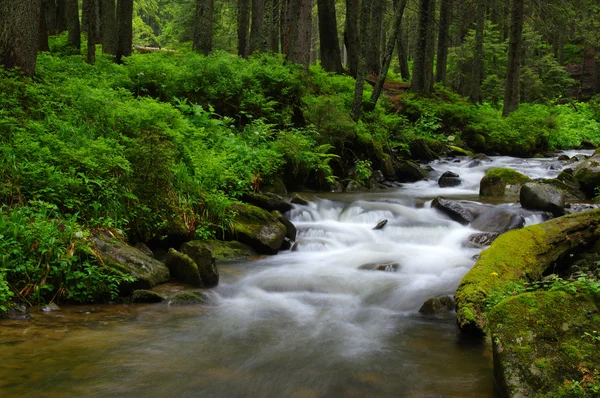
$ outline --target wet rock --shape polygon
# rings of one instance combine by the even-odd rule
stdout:
[[[344,191],[344,189],[340,182],[335,182],[330,184],[329,185],[327,191],[334,193],[340,193]]]
[[[441,197],[437,197],[439,198],[434,199],[431,206],[446,215],[453,220],[459,223],[464,225],[468,225],[474,219],[474,215],[470,211],[466,209],[459,203],[455,201],[447,200]]]
[[[472,152],[456,146],[448,146],[448,149],[451,154],[455,156],[472,156],[473,154]]]
[[[580,184],[582,190],[588,198],[593,198],[595,195],[595,188],[600,185],[600,151],[597,149],[593,156],[589,159],[584,161],[575,168],[574,177]]]
[[[297,230],[294,224],[285,217],[281,212],[275,211],[274,211],[270,213],[281,223],[286,227],[286,238],[287,238],[292,241],[295,241],[297,233]]]
[[[125,273],[134,277],[135,281],[132,283],[125,283],[118,287],[122,295],[129,295],[134,289],[149,289],[158,284],[168,281],[170,277],[168,268],[161,262],[145,254],[141,251],[120,241],[105,233],[101,233],[93,237],[94,243],[98,252],[103,260],[105,265],[109,267]]]
[[[135,290],[132,295],[132,303],[159,303],[164,301],[164,297],[156,292],[149,290]]]
[[[386,219],[379,221],[377,225],[372,229],[374,230],[380,230],[384,228],[388,222],[388,220]]]
[[[570,160],[570,157],[568,155],[564,154],[560,155],[557,159],[559,161],[566,161]]]
[[[565,200],[584,200],[587,196],[580,190],[579,182],[574,178],[572,174],[567,173],[563,171],[559,175],[556,179],[544,179],[538,182],[543,184],[547,184],[553,186],[558,189],[562,191],[565,196]]]
[[[181,292],[174,295],[169,299],[168,304],[170,306],[176,306],[195,305],[202,304],[206,301],[206,296],[201,292],[189,291]]]
[[[308,205],[310,201],[306,198],[302,196],[302,195],[298,193],[294,193],[291,198],[291,203],[300,205],[304,205],[304,206]]]
[[[291,250],[295,242],[286,237],[283,242],[281,247],[280,250],[283,251]]]
[[[425,169],[414,163],[409,161],[404,161],[397,166],[396,173],[396,180],[400,182],[414,182],[422,180],[428,178],[429,174]]]
[[[203,282],[200,276],[196,263],[187,255],[171,248],[168,252],[166,263],[169,269],[171,274],[177,281],[199,287],[203,286]]]
[[[600,205],[596,204],[587,204],[571,203],[566,205],[565,209],[565,213],[570,214],[574,214],[590,210],[592,210],[600,208]]]
[[[45,312],[52,312],[59,311],[61,310],[59,306],[55,303],[50,303],[42,307],[42,311]]]
[[[548,184],[532,183],[528,183],[521,186],[520,197],[520,201],[523,208],[534,210],[546,211],[550,212],[557,217],[564,214],[565,200],[565,196],[563,192],[557,188]]]
[[[371,178],[374,183],[380,183],[384,181],[385,181],[385,177],[382,171],[380,170],[377,170],[373,171]]]
[[[151,249],[145,244],[141,242],[137,242],[134,247],[139,250],[143,253],[150,257],[154,257],[154,255]]]
[[[239,260],[258,255],[252,248],[240,242],[236,241],[203,240],[201,241],[192,241],[188,243],[198,246],[202,246],[209,250],[216,261],[225,260]]]
[[[466,244],[468,247],[479,248],[490,246],[497,237],[500,236],[500,233],[494,232],[481,232],[483,233],[478,233],[470,235],[467,240]]]
[[[409,145],[410,153],[412,158],[418,160],[427,162],[428,161],[432,161],[438,159],[439,157],[430,147],[427,142],[423,139],[419,138],[412,141]]]
[[[375,271],[392,272],[397,272],[399,268],[400,267],[398,263],[368,263],[370,264],[365,264],[360,266],[358,269],[361,270]]]
[[[485,232],[490,232],[503,233],[510,230],[522,228],[525,224],[525,220],[523,216],[504,207],[494,207],[480,214],[472,221],[470,226],[475,229]]]
[[[237,240],[251,247],[260,254],[276,254],[281,246],[286,233],[286,227],[267,211],[251,205],[240,204],[236,204],[231,207],[237,213],[233,221],[233,229]]]
[[[401,184],[395,182],[389,181],[384,181],[380,184],[387,188],[398,188],[402,186]]]
[[[215,259],[211,251],[203,244],[197,244],[202,241],[190,241],[181,246],[180,251],[191,258],[194,262],[196,266],[203,286],[206,287],[212,287],[218,285],[219,279],[219,273],[215,261]]]
[[[276,210],[284,213],[292,209],[292,205],[284,200],[282,197],[272,193],[263,194],[259,193],[247,193],[242,196],[242,201],[258,207],[265,210],[270,211]]]
[[[471,160],[478,160],[484,162],[492,162],[492,159],[488,156],[482,153],[477,153],[471,157]]]
[[[299,242],[294,242],[290,250],[290,251],[294,252],[298,251],[299,246]]]
[[[419,310],[419,312],[423,314],[430,315],[443,314],[451,312],[454,310],[454,302],[452,298],[448,296],[442,296],[435,298],[431,298],[425,301],[425,302]]]
[[[368,188],[355,181],[350,181],[346,187],[345,190],[347,192],[359,192],[368,191]]]
[[[441,187],[454,187],[460,185],[462,182],[458,174],[454,173],[450,171],[447,171],[442,175],[438,181],[438,185]]]
[[[288,192],[284,182],[281,178],[275,177],[270,181],[263,183],[260,190],[265,193],[272,193],[281,196],[287,196]]]
[[[487,171],[480,183],[480,196],[489,197],[494,197],[517,198],[519,195],[520,189],[522,185],[528,182],[533,182],[530,178],[514,170],[505,168],[494,168]]]

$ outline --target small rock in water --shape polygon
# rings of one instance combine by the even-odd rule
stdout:
[[[372,229],[374,230],[379,230],[383,229],[388,222],[388,220],[386,219],[379,221],[377,225]]]
[[[168,305],[171,306],[194,305],[204,303],[206,297],[203,292],[191,291],[187,291],[185,292],[181,292],[176,294],[169,299]]]
[[[454,187],[460,185],[462,182],[459,175],[450,171],[447,171],[440,177],[438,181],[438,185],[443,188],[446,187]]]
[[[467,240],[466,245],[471,247],[478,248],[482,248],[491,245],[494,240],[500,235],[500,233],[492,232],[481,232],[483,233],[478,233],[470,235]]]
[[[60,311],[60,307],[56,304],[55,303],[51,303],[49,304],[44,306],[42,309],[43,312],[47,312]]]
[[[376,271],[391,272],[397,272],[399,268],[400,267],[398,263],[371,263],[367,264],[364,264],[357,268],[360,270]]]
[[[426,301],[419,310],[419,312],[427,315],[442,314],[450,312],[454,309],[454,300],[448,296],[442,296],[435,298],[431,298]]]
[[[291,203],[305,206],[309,204],[309,203],[308,199],[304,198],[304,197],[297,193],[294,193],[291,198]]]
[[[149,290],[134,290],[132,297],[132,301],[135,303],[158,303],[164,301],[164,297],[157,293],[153,291]]]
[[[570,157],[568,155],[564,154],[560,155],[557,159],[559,161],[566,161],[570,160]]]

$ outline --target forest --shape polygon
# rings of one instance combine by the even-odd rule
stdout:
[[[421,179],[419,162],[473,155],[543,159],[571,149],[595,150],[600,144],[600,3],[591,0],[0,0],[0,141],[0,315],[20,306],[118,302],[141,286],[141,276],[109,261],[100,244],[107,235],[116,242],[158,250],[170,259],[186,241],[231,241],[241,230],[238,224],[246,203],[292,196],[292,192],[360,192]],[[590,183],[580,181],[585,201],[600,196],[600,178]],[[274,254],[285,245],[280,244],[259,254]]]

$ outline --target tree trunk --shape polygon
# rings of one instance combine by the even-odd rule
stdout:
[[[39,24],[39,34],[38,51],[49,51],[48,38],[48,31],[46,14],[47,8],[46,3],[48,3],[52,0],[41,0],[42,2]]]
[[[273,34],[274,14],[273,16],[274,4],[275,0],[264,0],[264,9],[263,26],[263,30],[261,40],[260,50],[264,52],[270,52],[273,47],[273,42],[274,38]]]
[[[263,32],[263,25],[265,9],[265,0],[252,0],[252,11],[251,26],[250,37],[249,50],[250,54],[261,49],[262,36]]]
[[[45,13],[46,22],[47,30],[49,35],[53,35],[57,34],[57,4],[56,0],[46,0],[44,3],[44,7],[42,11]]]
[[[565,33],[563,29],[560,29],[557,35],[557,41],[555,45],[556,49],[556,55],[557,61],[561,67],[564,63],[564,53],[565,37]]]
[[[238,28],[237,32],[238,42],[238,55],[244,58],[247,58],[249,54],[249,36],[250,14],[250,9],[251,5],[250,0],[238,0]]]
[[[429,65],[430,52],[432,45],[430,28],[432,25],[433,15],[431,15],[431,10],[434,9],[435,0],[420,0],[419,5],[418,19],[417,40],[416,50],[413,64],[413,68],[411,90],[421,95],[427,95],[431,93],[431,84],[433,80],[429,75],[433,67]]]
[[[379,75],[371,97],[372,106],[375,106],[379,98],[382,91],[389,68],[392,59],[395,43],[397,43],[400,29],[400,26],[407,0],[400,0],[399,4],[396,7],[393,23],[392,30],[386,47],[382,65],[382,70]]]
[[[446,83],[447,60],[448,56],[448,50],[450,42],[450,22],[452,11],[452,0],[441,0],[440,11],[437,57],[435,82],[439,82]]]
[[[434,80],[435,43],[436,39],[436,22],[435,18],[436,8],[436,0],[430,0],[428,11],[428,20],[427,35],[425,53],[425,59],[424,76],[423,80],[425,89],[424,94],[428,95],[433,92]]]
[[[96,35],[97,31],[97,25],[96,27],[97,20],[98,4],[98,0],[86,0],[85,4],[87,8],[86,12],[87,14],[87,47],[87,62],[91,64],[95,63],[96,57],[96,50],[95,48],[97,41]]]
[[[67,2],[70,0],[56,0],[57,7],[56,12],[56,34],[60,34],[68,29],[67,16]]]
[[[207,55],[212,51],[213,41],[213,24],[214,0],[196,0],[196,8],[193,47],[193,50]]]
[[[102,30],[102,38],[101,42],[102,46],[102,53],[107,54],[116,55],[118,43],[118,29],[116,17],[116,13],[115,0],[101,0],[101,12],[102,16],[101,20]]]
[[[353,77],[357,77],[357,71],[360,48],[360,43],[358,33],[359,0],[346,0],[346,16],[344,36],[344,42],[347,54],[347,62],[350,73]]]
[[[483,77],[484,59],[484,40],[485,8],[484,2],[480,0],[477,5],[476,14],[476,29],[475,40],[474,57],[472,65],[471,84],[469,97],[471,102],[475,103],[480,102],[481,98],[480,92],[480,88]]]
[[[519,106],[520,76],[520,64],[521,56],[524,4],[524,0],[513,0],[508,53],[508,62],[506,83],[504,97],[503,116],[507,116],[512,112],[517,110]]]
[[[81,33],[79,17],[79,11],[78,0],[67,0],[66,7],[67,20],[68,34],[68,42],[79,52],[81,48]]]
[[[286,55],[289,61],[302,65],[307,69],[310,63],[310,58],[312,38],[312,16],[313,0],[292,0],[290,5],[289,16],[291,23],[289,53]]]
[[[132,43],[133,29],[132,25],[133,15],[133,0],[118,0],[117,7],[117,13],[118,35],[116,59],[118,63],[121,63],[123,57],[131,56],[132,48]]]
[[[379,75],[381,71],[381,42],[383,22],[384,8],[383,0],[372,0],[370,24],[371,25],[370,29],[371,37],[370,36],[369,50],[367,62],[368,64],[367,68],[369,73],[376,75]]]
[[[407,44],[407,40],[405,40],[403,32],[401,31],[398,37],[397,42],[397,50],[399,62],[401,78],[405,81],[409,81],[411,76],[410,75],[410,71],[408,59]]]
[[[273,20],[271,36],[272,37],[271,46],[271,51],[277,54],[280,50],[280,36],[279,31],[280,33],[281,16],[280,11],[283,0],[273,0]]]
[[[335,4],[335,0],[318,0],[319,36],[320,34],[320,48],[321,64],[326,71],[337,73],[343,73],[341,61],[341,56],[338,37]]]
[[[598,47],[595,47],[594,56],[595,61],[594,62],[593,93],[596,94],[600,94],[600,46],[596,46]]]
[[[41,15],[42,2],[38,0],[26,1],[0,0],[0,64],[7,68],[19,67],[26,76],[33,76],[36,64],[36,59],[39,43],[40,13]]]
[[[360,50],[358,56],[358,63],[357,74],[352,111],[352,118],[356,123],[359,120],[362,112],[362,107],[364,84],[367,73],[367,57],[369,42],[369,26],[371,11],[371,2],[366,0],[361,1],[360,14],[359,28],[360,42]]]
[[[281,47],[281,53],[287,55],[290,49],[291,27],[290,15],[290,11],[292,0],[281,0],[280,17],[280,25]]]

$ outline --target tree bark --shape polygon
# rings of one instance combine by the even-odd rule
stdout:
[[[381,45],[382,35],[383,19],[384,7],[383,0],[372,0],[370,24],[371,25],[370,32],[371,33],[368,56],[367,60],[368,64],[368,73],[379,75],[381,71]]]
[[[274,53],[279,53],[280,49],[280,34],[281,14],[280,12],[283,1],[281,0],[273,0],[273,20],[271,36],[272,37],[271,46],[271,51]]]
[[[95,63],[96,57],[96,51],[95,47],[97,42],[97,36],[96,38],[97,30],[97,25],[98,0],[86,0],[85,4],[87,8],[86,12],[87,14],[87,62],[91,64]]]
[[[47,7],[46,3],[50,3],[50,0],[41,0],[42,4],[40,13],[39,28],[39,34],[38,51],[49,51],[48,38],[47,14]]]
[[[593,93],[596,94],[600,94],[600,46],[596,46],[594,52],[594,56],[595,60],[594,62]]]
[[[290,45],[291,32],[290,11],[292,0],[281,0],[280,17],[280,25],[281,47],[281,53],[286,55],[289,53]]]
[[[57,34],[57,4],[56,0],[45,0],[42,12],[43,11],[45,15],[47,30],[49,35],[53,35]]]
[[[404,81],[409,81],[411,77],[410,75],[410,71],[408,59],[407,42],[404,37],[405,36],[403,31],[401,31],[398,37],[397,42],[397,50],[401,76]]]
[[[39,43],[40,13],[41,15],[42,2],[38,0],[26,1],[0,0],[0,64],[9,69],[15,67],[19,67],[26,76],[33,76],[36,64],[36,59]]]
[[[288,61],[303,65],[307,70],[310,63],[310,58],[312,38],[312,16],[313,0],[292,0],[290,4],[289,17],[291,22],[289,52],[287,55]]]
[[[485,8],[484,2],[480,0],[477,5],[476,12],[476,27],[475,40],[474,57],[472,65],[471,84],[469,97],[471,102],[475,103],[480,102],[481,98],[480,92],[480,88],[483,77],[484,59],[484,40]]]
[[[194,51],[203,53],[203,54],[207,55],[212,51],[213,41],[213,24],[214,0],[196,0],[196,5],[195,24],[193,46]]]
[[[274,8],[274,4],[275,0],[264,0],[264,11],[262,33],[261,37],[260,50],[264,52],[270,52],[273,47],[273,34],[274,14],[273,16]]]
[[[116,59],[118,63],[121,63],[123,57],[131,56],[132,49],[133,25],[132,27],[133,13],[133,0],[118,0],[117,7],[118,40],[117,43]]]
[[[335,0],[318,0],[319,36],[320,34],[320,50],[321,64],[326,71],[337,73],[343,73],[338,36],[336,15],[335,4]]]
[[[265,10],[265,0],[252,0],[252,11],[251,24],[250,37],[249,50],[250,54],[261,49],[261,45],[263,32],[263,25]]]
[[[362,112],[362,104],[365,78],[367,74],[367,57],[369,42],[369,26],[371,11],[371,1],[362,0],[360,8],[359,33],[361,38],[360,45],[360,50],[358,56],[358,63],[357,74],[352,111],[352,118],[356,123],[359,120]]]
[[[446,83],[448,50],[450,42],[450,22],[452,10],[452,0],[441,0],[440,11],[437,57],[435,82],[439,82]]]
[[[360,49],[360,43],[358,34],[358,30],[359,0],[346,0],[346,16],[344,36],[344,42],[347,54],[347,65],[350,71],[351,76],[356,77],[357,73],[358,61]]]
[[[382,64],[382,69],[379,75],[371,97],[372,106],[375,106],[379,98],[382,91],[392,58],[395,44],[398,40],[400,26],[407,0],[400,0],[396,7],[391,33],[387,44]]]
[[[116,17],[116,13],[115,0],[101,0],[101,12],[102,16],[101,21],[102,38],[101,42],[102,46],[102,53],[107,54],[116,55],[118,44],[118,27]]]
[[[430,0],[428,11],[428,16],[427,35],[425,53],[425,59],[424,76],[423,80],[425,89],[424,94],[428,95],[433,92],[434,80],[435,43],[436,39],[436,22],[435,18],[436,8],[436,0]]]
[[[507,74],[504,97],[503,116],[507,116],[512,112],[518,110],[519,105],[520,73],[521,50],[522,44],[522,34],[524,14],[524,0],[513,0],[512,4],[510,33],[508,53],[508,61]]]
[[[56,29],[55,33],[60,34],[68,29],[67,16],[67,2],[70,0],[56,0],[57,7],[56,12]]]
[[[238,0],[238,25],[237,29],[238,45],[238,55],[244,58],[247,58],[249,54],[249,36],[250,14],[250,9],[251,5],[250,0]]]
[[[78,0],[67,0],[66,7],[67,20],[68,36],[68,42],[79,52],[81,48],[81,32],[79,16],[79,11]]]
[[[435,0],[420,0],[419,4],[417,38],[417,45],[413,65],[413,69],[411,86],[411,90],[421,95],[427,95],[431,93],[433,79],[430,75],[432,71],[432,65],[429,65],[429,61],[432,44],[430,41],[432,37],[431,35],[430,28],[432,25],[433,16],[430,10],[434,10]]]

